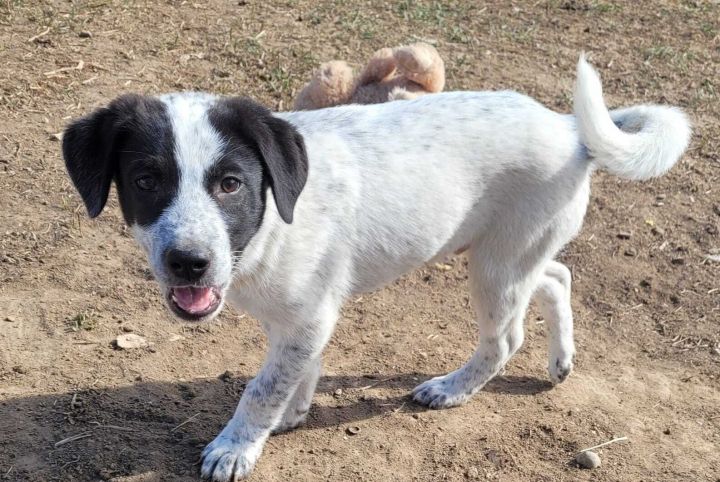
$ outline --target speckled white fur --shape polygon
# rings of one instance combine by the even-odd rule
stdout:
[[[218,273],[215,281],[228,286],[227,300],[260,320],[269,338],[269,355],[258,375],[248,385],[231,421],[203,453],[202,476],[225,482],[249,475],[270,432],[296,427],[306,415],[320,371],[321,353],[333,330],[342,303],[351,295],[376,289],[431,260],[467,248],[472,299],[479,328],[479,346],[468,362],[453,373],[424,382],[413,391],[414,400],[435,409],[463,404],[503,367],[523,342],[523,318],[532,294],[536,293],[550,330],[549,372],[553,382],[563,381],[571,371],[574,353],[569,270],[551,259],[580,229],[588,201],[590,172],[597,166],[636,180],[658,175],[672,167],[687,145],[690,131],[683,113],[669,107],[641,106],[607,113],[596,74],[582,59],[578,65],[576,116],[556,114],[529,98],[512,92],[454,92],[371,106],[350,106],[314,111],[276,114],[294,125],[304,137],[310,165],[308,181],[296,205],[293,224],[283,223],[270,195],[261,227],[234,264],[234,271]],[[216,140],[201,111],[209,98],[168,98],[175,127],[182,126],[175,138],[180,150],[187,149],[188,161],[180,166],[183,179],[178,197],[168,213],[176,212],[180,221],[172,235],[204,236],[214,241],[215,253],[229,248],[201,185],[199,158],[209,158]],[[211,213],[196,230],[178,227],[198,208]],[[177,110],[186,101],[201,110]],[[149,235],[162,237],[163,227]]]

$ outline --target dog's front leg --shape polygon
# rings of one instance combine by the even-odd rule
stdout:
[[[322,315],[311,317],[308,323],[293,323],[291,327],[280,323],[265,323],[264,327],[269,337],[270,347],[267,359],[257,376],[248,383],[233,417],[224,429],[203,451],[201,473],[203,477],[220,482],[233,481],[247,477],[251,472],[271,431],[279,425],[287,407],[302,382],[317,369],[321,353],[331,334],[337,315],[337,310],[324,308]]]

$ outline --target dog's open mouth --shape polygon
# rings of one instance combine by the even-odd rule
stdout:
[[[183,287],[176,287],[170,288],[168,295],[169,304],[174,312],[181,318],[192,321],[196,321],[214,313],[218,308],[222,301],[222,296],[220,290],[215,287],[206,287],[187,286]]]

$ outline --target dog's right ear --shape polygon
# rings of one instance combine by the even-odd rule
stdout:
[[[115,100],[107,107],[101,108],[90,114],[71,123],[66,129],[63,135],[62,146],[63,154],[67,170],[88,211],[89,216],[93,218],[99,215],[106,204],[111,184],[116,168],[116,154],[119,137],[129,113],[140,100],[140,95],[125,95]]]

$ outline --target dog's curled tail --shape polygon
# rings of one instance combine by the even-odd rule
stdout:
[[[674,107],[653,105],[643,105],[620,109],[609,112],[603,100],[602,88],[599,76],[587,62],[582,54],[577,65],[577,75],[574,99],[574,111],[577,121],[580,140],[587,149],[589,158],[615,175],[634,180],[642,180],[662,175],[675,164],[688,146],[691,133],[690,124],[684,113],[679,109]]]

